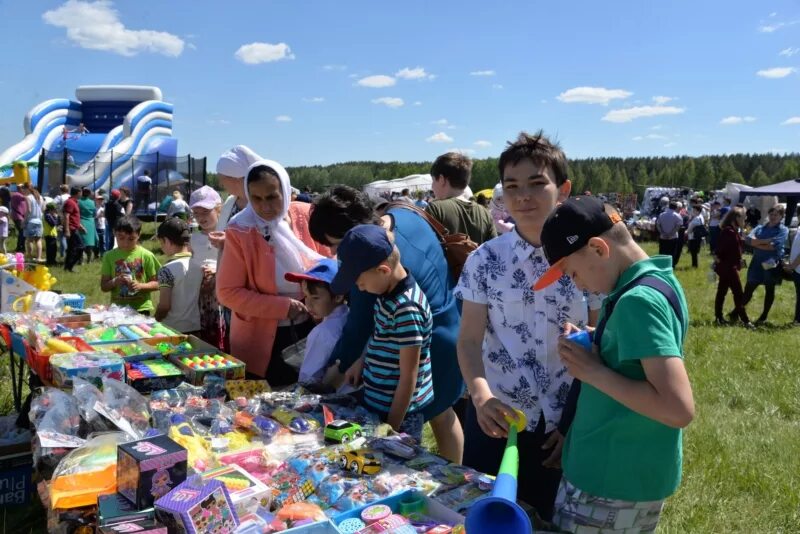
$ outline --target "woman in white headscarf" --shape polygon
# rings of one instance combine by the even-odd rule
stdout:
[[[285,280],[285,272],[304,272],[323,257],[295,234],[286,219],[290,208],[291,187],[286,170],[279,163],[269,160],[260,160],[251,165],[246,175],[244,192],[248,201],[247,207],[232,218],[226,231],[225,245],[217,276],[217,295],[220,303],[232,310],[230,333],[231,354],[246,363],[249,375],[267,378],[268,382],[276,387],[297,382],[297,372],[286,364],[280,356],[283,349],[308,335],[314,324],[301,300],[303,296],[299,285]]]
[[[247,206],[247,201],[244,180],[250,166],[262,158],[246,145],[237,145],[222,154],[218,160],[216,168],[219,183],[229,195],[222,207],[217,226],[218,232],[224,232],[233,217]],[[213,232],[217,239],[210,235],[210,242],[221,249],[225,239],[217,232]]]
[[[489,207],[493,222],[498,235],[501,235],[512,230],[515,225],[513,220],[504,205],[503,196],[502,184],[497,184],[493,190],[493,195]]]

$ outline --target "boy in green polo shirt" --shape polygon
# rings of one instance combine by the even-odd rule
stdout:
[[[576,342],[562,337],[558,351],[570,374],[582,382],[576,412],[563,447],[563,477],[556,502],[554,522],[566,532],[653,532],[657,526],[664,500],[676,491],[680,481],[682,458],[682,429],[692,421],[695,412],[692,391],[682,358],[682,347],[688,324],[688,313],[684,293],[672,270],[670,256],[649,257],[632,239],[618,213],[595,197],[573,197],[558,207],[548,218],[542,229],[541,242],[552,269],[539,280],[536,290],[568,274],[580,289],[607,294],[590,350]],[[565,335],[578,331],[573,325],[566,325]]]

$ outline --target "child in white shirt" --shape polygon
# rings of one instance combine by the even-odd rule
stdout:
[[[309,334],[306,341],[305,356],[299,372],[299,383],[306,385],[327,387],[335,385],[327,381],[326,372],[333,363],[328,361],[333,349],[340,337],[349,312],[343,296],[333,294],[329,285],[338,271],[337,261],[325,258],[321,260],[313,267],[304,273],[286,273],[285,277],[287,281],[299,283],[305,296],[304,302],[309,313],[316,321],[320,321]]]
[[[157,234],[162,250],[169,258],[157,274],[160,296],[155,318],[171,328],[183,333],[197,333],[200,329],[200,317],[198,303],[198,297],[201,280],[201,273],[190,270],[189,265],[192,255],[189,249],[190,231],[187,223],[179,218],[169,218],[158,227]]]

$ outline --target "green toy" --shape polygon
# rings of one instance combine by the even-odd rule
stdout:
[[[324,433],[325,439],[334,442],[341,443],[345,443],[361,437],[363,432],[360,425],[342,420],[335,420],[325,426]]]

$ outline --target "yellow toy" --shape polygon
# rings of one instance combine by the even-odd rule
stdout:
[[[12,176],[0,178],[0,185],[14,184],[19,185],[26,184],[30,182],[29,170],[26,162],[22,161],[15,161],[12,165]]]
[[[32,270],[25,270],[20,277],[26,282],[43,291],[49,291],[57,281],[50,273],[48,267],[40,265],[38,265]]]

